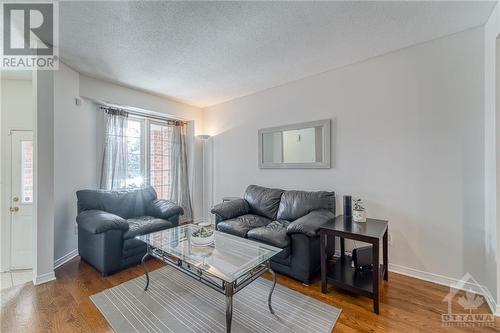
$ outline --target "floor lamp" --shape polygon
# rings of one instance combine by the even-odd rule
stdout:
[[[214,187],[213,180],[213,154],[210,154],[210,174],[209,178],[210,182],[210,189],[208,201],[205,208],[205,200],[203,200],[203,222],[199,223],[201,225],[211,225],[212,223],[209,210],[213,204],[213,185]],[[203,161],[203,185],[204,189],[203,192],[205,195],[205,186],[208,182],[205,181],[205,177],[207,173],[206,170],[206,157],[208,153],[207,150],[208,140],[212,137],[209,135],[198,135],[197,138],[202,140],[203,146],[203,153],[202,157]],[[210,153],[213,151],[211,149]]]

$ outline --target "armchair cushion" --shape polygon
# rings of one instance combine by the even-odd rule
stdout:
[[[168,200],[158,199],[160,200],[155,200],[150,203],[147,207],[146,211],[147,215],[149,215],[161,219],[167,219],[174,215],[181,215],[184,213],[183,208],[179,206],[173,202]]]
[[[287,228],[287,233],[288,235],[300,233],[310,237],[313,237],[317,235],[317,232],[322,225],[335,218],[335,214],[332,211],[324,209],[319,210],[315,210],[304,216],[292,222]]]
[[[271,223],[271,220],[264,217],[257,215],[247,214],[238,217],[220,222],[217,225],[217,230],[232,234],[238,236],[242,237],[246,237],[248,231],[252,229],[257,227],[261,227]]]
[[[145,209],[150,202],[157,199],[157,195],[153,187],[147,186],[148,187],[130,190],[115,190],[111,191],[101,190],[81,190],[76,193],[78,201],[78,212],[80,213],[87,210],[99,210],[108,212],[119,216],[125,219],[145,215]]]
[[[216,205],[211,209],[211,213],[215,214],[221,217],[221,220],[226,220],[234,218],[243,215],[250,213],[250,208],[246,200],[240,198],[220,203]]]
[[[128,231],[129,225],[126,220],[125,220],[119,216],[106,212],[98,210],[87,210],[82,212],[77,216],[76,220],[79,227],[88,232],[92,234],[99,234],[105,232],[109,230],[117,230]]]
[[[126,240],[133,238],[137,236],[146,234],[170,228],[173,226],[171,222],[163,219],[157,218],[150,216],[143,216],[129,219],[126,221],[129,225],[129,229],[123,234],[123,239]]]

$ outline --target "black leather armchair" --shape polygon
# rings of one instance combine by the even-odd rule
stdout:
[[[78,248],[81,258],[93,266],[104,275],[108,275],[129,266],[139,263],[142,257],[146,252],[146,245],[135,238],[136,236],[170,228],[178,225],[179,215],[183,215],[183,208],[170,201],[157,199],[157,194],[151,186],[140,189],[125,191],[82,190],[76,193],[78,200],[78,215],[76,219],[78,226]]]
[[[266,243],[284,249],[280,253],[271,259],[271,265],[274,270],[309,284],[312,278],[320,272],[320,266],[319,227],[335,218],[335,192],[320,191],[316,192],[296,191],[288,191],[266,188],[251,184],[246,190],[243,198],[221,203],[213,207],[211,211],[216,216],[216,227],[220,231]],[[334,252],[334,239],[328,241],[327,255],[331,256]]]

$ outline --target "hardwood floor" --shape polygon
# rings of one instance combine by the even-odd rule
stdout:
[[[103,277],[90,266],[76,258],[55,271],[57,280],[35,287],[30,283],[1,291],[1,332],[112,332],[107,322],[90,300],[89,296],[143,274],[141,269],[137,266],[108,277]],[[289,278],[278,275],[278,283],[342,309],[342,312],[333,332],[467,332],[500,331],[500,318],[496,318],[495,328],[450,328],[442,327],[440,315],[447,312],[447,304],[442,301],[450,289],[445,287],[390,272],[388,283],[383,283],[381,294],[380,315],[375,315],[372,311],[372,301],[366,298],[330,289],[328,294],[321,294],[319,280],[310,286],[306,286]],[[163,266],[159,261],[152,260],[147,262],[148,269],[153,270]],[[487,307],[484,303],[477,312],[490,313]],[[460,308],[459,304],[454,304],[454,308]]]

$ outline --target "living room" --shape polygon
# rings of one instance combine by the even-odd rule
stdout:
[[[33,46],[16,23],[2,37],[20,49],[44,44],[55,53],[28,55],[3,51],[1,78],[1,137],[0,248],[2,332],[64,331],[275,332],[430,331],[434,332],[496,330],[500,327],[500,263],[500,219],[498,215],[498,118],[500,94],[500,5],[495,1],[445,2],[127,2],[46,2],[49,7],[2,3],[3,25],[24,10],[34,11],[53,23],[50,38],[31,21]],[[24,58],[36,59],[38,69],[22,64]],[[24,19],[35,21],[38,14]]]

